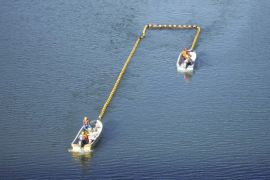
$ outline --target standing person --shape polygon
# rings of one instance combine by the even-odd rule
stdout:
[[[83,126],[86,131],[89,127],[89,121],[88,117],[85,116],[83,120]]]

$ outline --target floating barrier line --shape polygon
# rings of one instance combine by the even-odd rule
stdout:
[[[196,33],[194,39],[190,48],[191,51],[194,50],[196,44],[200,33],[201,28],[197,25],[166,25],[152,24],[149,24],[145,25],[141,35],[138,37],[125,63],[122,68],[112,89],[99,114],[98,119],[101,120],[102,120],[107,109],[116,91],[125,72],[127,68],[127,67],[131,60],[138,46],[141,41],[145,36],[148,29],[158,30],[161,29],[195,29],[196,31]]]

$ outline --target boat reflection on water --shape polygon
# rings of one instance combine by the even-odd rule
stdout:
[[[187,81],[191,81],[193,73],[183,73],[184,75],[184,79]]]
[[[89,152],[87,153],[73,152],[71,152],[72,158],[76,160],[87,160],[91,159],[92,155],[91,151],[89,154]]]
[[[177,74],[178,76],[182,76],[183,74],[183,77],[186,82],[190,82],[192,79],[193,74],[195,74],[194,71],[192,72],[178,72]]]
[[[81,166],[86,167],[90,166],[90,163],[89,162],[92,157],[93,157],[93,153],[91,152],[84,153],[78,152],[71,152],[71,155],[74,160],[79,162],[81,165]]]

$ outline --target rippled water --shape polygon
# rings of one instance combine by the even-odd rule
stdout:
[[[269,59],[270,37],[268,36],[270,20],[269,1],[221,1],[217,0],[199,1],[108,1],[29,1],[0,1],[0,118],[1,124],[0,137],[0,179],[30,179],[49,178],[64,179],[113,178],[138,179],[142,178],[185,179],[270,179],[270,92],[270,64]],[[175,24],[199,24],[203,29],[197,45],[197,70],[190,81],[184,80],[183,75],[177,73],[175,64],[180,49],[189,46],[194,36],[193,31],[150,31],[140,45],[104,118],[104,135],[92,155],[80,155],[67,152],[70,144],[80,127],[83,116],[88,115],[91,119],[96,117],[137,37],[146,23]]]

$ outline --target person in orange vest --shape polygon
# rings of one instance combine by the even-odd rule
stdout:
[[[89,127],[89,121],[88,117],[85,116],[83,120],[83,126],[86,131]]]
[[[184,59],[185,60],[190,58],[190,54],[187,48],[184,48],[183,52],[182,50],[182,56]]]
[[[81,132],[80,139],[81,141],[80,144],[82,148],[84,145],[89,143],[88,132],[84,130]]]
[[[186,68],[190,65],[192,64],[191,57],[190,52],[189,54],[190,51],[186,48],[184,48],[183,52],[182,50],[182,55],[183,59],[182,62],[186,62]]]

